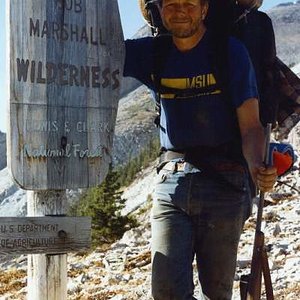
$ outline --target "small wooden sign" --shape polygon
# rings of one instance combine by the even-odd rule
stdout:
[[[8,161],[14,179],[23,189],[36,190],[85,188],[98,185],[105,177],[112,158],[112,146],[123,64],[124,48],[123,37],[117,0],[7,0],[8,13],[9,43],[10,113],[10,123],[8,127]]]
[[[79,250],[85,250],[89,249],[91,241],[91,217],[26,217],[22,218],[6,217],[2,217],[0,220],[0,255],[42,254],[58,254],[62,253],[75,252]]]

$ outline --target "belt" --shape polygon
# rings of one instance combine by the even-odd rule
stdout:
[[[188,173],[197,173],[202,171],[191,164],[187,162],[181,161],[169,161],[161,168],[164,170],[165,170],[173,172],[183,172],[187,174]]]
[[[218,177],[221,181],[225,181],[222,178],[222,172],[230,171],[242,173],[247,173],[247,168],[243,163],[235,161],[228,160],[222,161],[212,161],[200,160],[195,157],[188,156],[183,152],[177,152],[168,150],[168,151],[162,153],[160,157],[160,162],[157,168],[157,173],[162,169],[168,170],[172,172],[181,171],[187,173],[194,173],[202,171],[207,175],[211,176],[215,178]],[[204,155],[201,157],[205,157]]]
[[[192,173],[201,172],[201,170],[190,163],[182,161],[168,161],[162,168],[162,169],[173,172],[177,172],[178,171],[186,173]],[[241,173],[245,173],[246,171],[245,167],[243,165],[233,162],[222,162],[218,164],[212,164],[212,170],[219,171],[217,172],[228,171],[232,171]]]

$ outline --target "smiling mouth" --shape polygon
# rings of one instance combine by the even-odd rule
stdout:
[[[179,20],[175,19],[177,20],[171,20],[170,19],[171,23],[176,24],[185,24],[191,22],[188,20]]]

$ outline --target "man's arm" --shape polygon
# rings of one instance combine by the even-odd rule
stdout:
[[[277,173],[276,168],[272,167],[265,167],[263,163],[264,159],[265,147],[265,139],[264,130],[260,122],[259,117],[259,109],[258,100],[254,98],[250,98],[244,102],[241,106],[237,108],[237,114],[238,120],[242,141],[242,145],[243,153],[246,159],[253,180],[260,190],[264,192],[270,191],[273,187],[276,181],[277,177]]]

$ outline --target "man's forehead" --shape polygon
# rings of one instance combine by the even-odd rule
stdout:
[[[175,3],[188,3],[197,4],[202,1],[200,0],[164,0],[160,1],[164,4]]]

